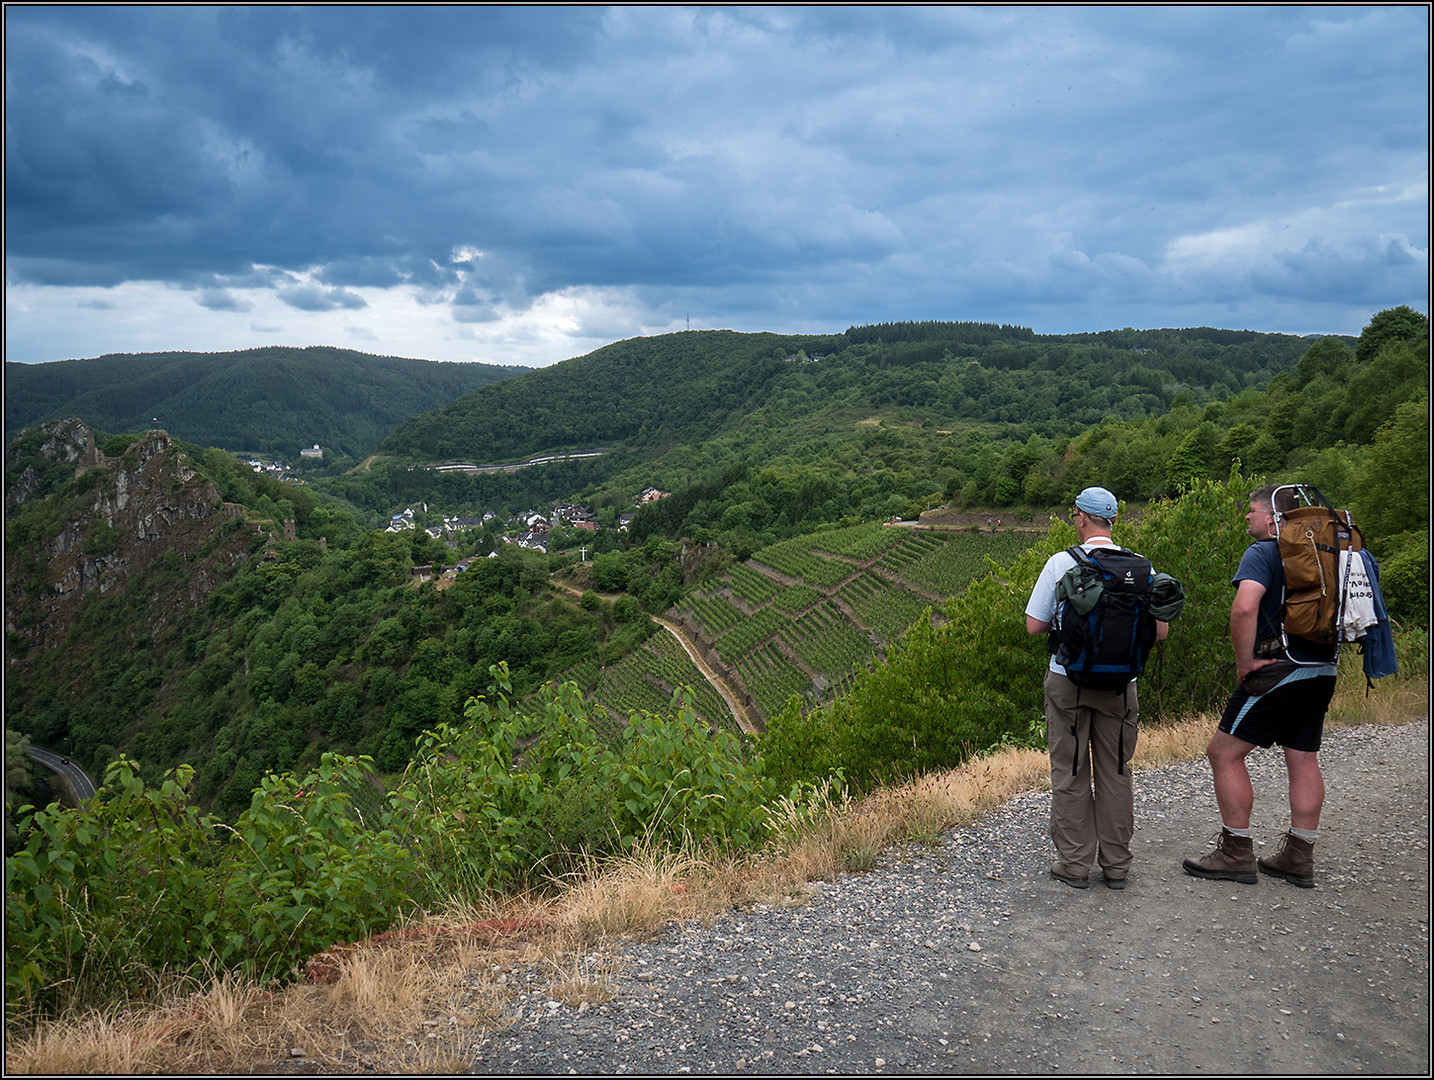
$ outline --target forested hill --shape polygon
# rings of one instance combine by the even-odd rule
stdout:
[[[690,331],[617,342],[594,352],[478,391],[403,424],[383,443],[382,452],[407,460],[505,461],[545,450],[621,445],[634,449],[677,443],[696,445],[724,428],[848,426],[873,414],[943,428],[980,422],[1021,423],[1050,436],[1068,435],[1108,417],[1127,419],[1161,414],[1184,392],[1196,403],[1221,399],[1291,369],[1310,342],[1293,336],[1207,329],[1124,331],[1058,336],[1036,335],[1026,328],[982,323],[914,322],[850,328],[845,334],[801,337],[714,331]]]
[[[623,341],[466,396],[432,412],[408,419],[382,445],[381,452],[405,459],[503,461],[541,450],[619,444],[649,445],[672,440],[691,444],[709,437],[727,418],[747,412],[766,399],[790,366],[784,359],[802,349],[840,348],[841,337],[813,338],[717,331],[691,331]]]
[[[1116,472],[1123,498],[1142,499],[1173,492],[1186,473],[1168,475],[1162,462],[1208,409],[1239,398],[1255,410],[1265,386],[1291,376],[1311,341],[1288,335],[1212,329],[1118,330],[1056,337],[993,323],[928,321],[855,326],[840,334],[809,336],[692,331],[626,340],[475,392],[401,424],[383,444],[371,469],[324,481],[329,491],[378,514],[425,501],[456,509],[510,510],[576,497],[595,510],[627,511],[648,485],[682,495],[639,519],[638,531],[713,537],[739,554],[824,522],[875,520],[944,501],[983,506],[1043,505],[1063,498],[1069,442],[1098,426],[1120,446],[1122,425],[1147,425],[1171,414],[1179,420],[1126,446]],[[494,466],[553,451],[600,449],[603,455],[504,474],[463,475],[421,466],[458,462]],[[1212,454],[1200,465],[1228,473],[1230,457]],[[1334,337],[1327,346],[1350,352],[1346,339]],[[672,519],[679,504],[692,512],[684,521]],[[1274,446],[1265,456],[1273,459],[1289,447]]]
[[[318,443],[329,457],[365,457],[399,423],[412,414],[427,411],[488,384],[527,372],[527,368],[378,356],[332,347],[268,347],[242,351],[121,354],[40,364],[5,363],[5,422],[7,443],[25,426],[75,416],[103,432],[147,431],[154,419],[177,438],[233,451],[297,457],[300,450]]]

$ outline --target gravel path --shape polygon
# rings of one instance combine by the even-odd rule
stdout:
[[[1182,873],[1180,859],[1201,853],[1219,825],[1206,763],[1199,761],[1138,773],[1136,855],[1127,890],[1072,889],[1049,878],[1048,793],[1023,794],[973,827],[958,829],[928,850],[884,853],[874,870],[815,885],[806,903],[732,911],[709,926],[676,926],[660,938],[592,959],[600,966],[622,965],[615,998],[606,1003],[569,1007],[538,994],[518,996],[513,1026],[476,1047],[472,1071],[484,1073],[1161,1073],[1428,1074],[1430,1069],[1429,918],[1429,745],[1427,717],[1407,726],[1350,728],[1328,734],[1321,755],[1328,791],[1317,855],[1317,888],[1308,891],[1263,875],[1255,886],[1200,880]],[[1270,852],[1287,823],[1282,758],[1275,751],[1252,754],[1257,845]]]

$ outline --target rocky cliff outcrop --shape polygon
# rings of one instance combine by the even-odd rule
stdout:
[[[64,643],[88,593],[110,594],[166,556],[185,568],[183,594],[166,596],[147,613],[156,625],[183,617],[183,609],[200,605],[225,568],[246,555],[254,532],[242,526],[242,508],[225,505],[214,485],[197,473],[165,431],[150,431],[132,443],[120,457],[108,458],[97,448],[94,433],[78,419],[49,424],[23,442],[31,461],[7,461],[7,519],[6,582],[6,630],[23,636],[26,650]],[[73,466],[72,481],[35,503],[63,466]]]

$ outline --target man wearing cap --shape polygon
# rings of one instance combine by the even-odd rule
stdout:
[[[1137,737],[1138,703],[1134,679],[1119,691],[1076,687],[1053,655],[1045,679],[1045,710],[1052,775],[1051,835],[1058,856],[1050,871],[1054,878],[1076,888],[1088,888],[1090,867],[1098,861],[1109,889],[1124,889],[1132,858],[1130,844],[1134,829],[1133,784],[1126,763],[1133,755]],[[1115,547],[1110,534],[1119,510],[1113,493],[1101,487],[1088,487],[1076,498],[1073,514],[1080,546],[1086,550]],[[1045,563],[1025,610],[1029,634],[1047,634],[1057,616],[1057,583],[1077,562],[1068,551],[1058,552]],[[1169,623],[1156,620],[1156,641],[1166,637]]]

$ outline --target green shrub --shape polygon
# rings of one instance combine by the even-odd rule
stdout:
[[[85,554],[95,556],[102,556],[110,554],[117,550],[124,535],[121,529],[103,522],[99,522],[91,529],[90,534],[83,542],[82,549]]]
[[[302,778],[267,776],[233,829],[199,810],[188,801],[193,769],[184,765],[168,773],[157,787],[146,787],[134,762],[122,757],[109,766],[98,794],[80,809],[24,807],[18,848],[6,859],[6,1009],[28,1005],[55,1010],[73,999],[102,995],[138,970],[234,969],[258,978],[285,975],[295,964],[339,941],[362,938],[397,917],[407,902],[414,862],[386,828],[365,829],[349,808],[349,791],[366,783],[372,769],[366,761],[325,754],[319,767]]]
[[[1387,538],[1382,542],[1388,554],[1371,548],[1379,561],[1381,591],[1386,601],[1389,615],[1394,622],[1407,626],[1428,628],[1430,591],[1429,534],[1426,529]]]
[[[108,437],[100,449],[103,455],[110,458],[117,458],[122,457],[131,445],[138,440],[139,436],[132,434],[121,434]]]
[[[585,854],[606,854],[630,848],[639,840],[675,841],[688,837],[733,846],[750,846],[760,835],[770,788],[740,741],[727,731],[709,732],[680,694],[674,696],[672,714],[636,712],[617,739],[609,743],[598,733],[607,716],[592,716],[576,684],[548,685],[522,712],[514,709],[506,664],[491,667],[495,682],[488,696],[469,699],[463,725],[441,724],[419,737],[419,753],[394,796],[435,895],[452,890],[475,892],[506,887],[537,874],[560,872]]]
[[[1165,641],[1157,645],[1139,682],[1142,723],[1221,708],[1235,686],[1234,661],[1228,630],[1230,606],[1235,594],[1231,581],[1243,553],[1252,541],[1244,517],[1254,482],[1234,475],[1226,482],[1196,481],[1179,498],[1151,503],[1127,537],[1118,524],[1115,539],[1149,557],[1157,570],[1169,573],[1184,584],[1185,606]]]

